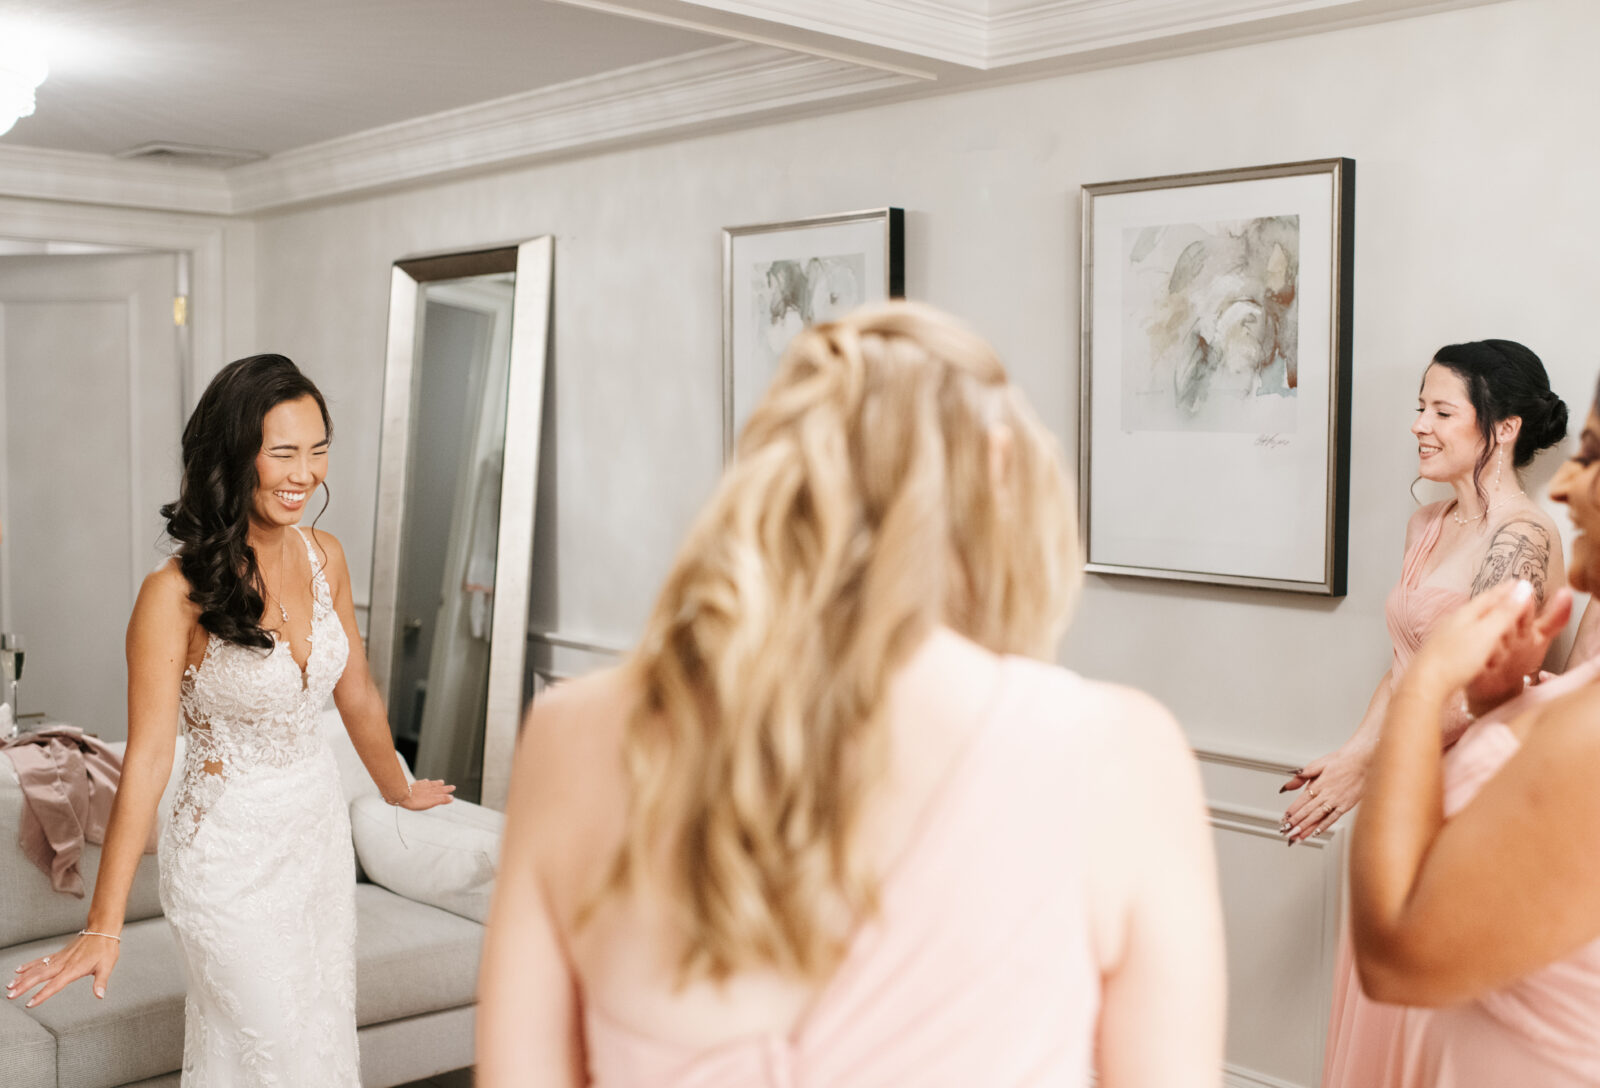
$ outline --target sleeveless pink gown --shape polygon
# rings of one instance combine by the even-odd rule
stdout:
[[[1355,969],[1347,918],[1341,936],[1334,976],[1334,987],[1321,1088],[1373,1088],[1381,1082],[1398,1038],[1402,1007],[1371,1002],[1362,992]],[[1401,578],[1386,599],[1386,620],[1393,647],[1391,683],[1397,683],[1438,620],[1469,599],[1466,593],[1422,584],[1423,571],[1436,544],[1451,502],[1434,503],[1432,515],[1404,558]]]
[[[910,848],[883,878],[880,916],[857,932],[844,961],[794,1031],[743,1038],[704,1051],[642,1033],[614,1019],[588,997],[583,1010],[590,1076],[595,1088],[791,1088],[814,1085],[847,1088],[916,1085],[922,1088],[1050,1088],[1088,1084],[1101,988],[1088,930],[1082,844],[1096,830],[1092,813],[1082,811],[1073,782],[1094,771],[1084,743],[1097,730],[1118,728],[1108,715],[1093,713],[1083,681],[1062,669],[1011,657],[1004,664],[999,696],[960,762],[937,794]]]
[[[1373,1088],[1576,1088],[1600,1084],[1600,943],[1599,939],[1563,959],[1465,1004],[1441,1009],[1400,1009],[1396,1039],[1385,1074]],[[1519,738],[1504,724],[1537,703],[1547,702],[1600,677],[1600,659],[1594,659],[1534,688],[1472,725],[1444,760],[1444,810],[1447,818],[1459,812],[1520,748]]]

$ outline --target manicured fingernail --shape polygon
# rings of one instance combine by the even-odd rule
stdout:
[[[1531,598],[1533,592],[1533,588],[1530,581],[1524,579],[1518,581],[1513,591],[1512,596],[1513,600],[1517,602],[1524,602]]]
[[[105,996],[105,992],[103,988],[96,988],[96,994],[97,998],[103,998]]]
[[[1285,784],[1277,791],[1281,794],[1289,791],[1294,788],[1291,784]]]

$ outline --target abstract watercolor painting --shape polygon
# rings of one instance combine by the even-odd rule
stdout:
[[[751,309],[747,316],[756,334],[757,358],[751,360],[752,373],[771,377],[784,350],[797,332],[814,323],[829,321],[868,301],[865,252],[799,258],[786,258],[770,261],[755,261],[748,267]]]
[[[1090,571],[1341,596],[1346,568],[1354,169],[1352,159],[1330,159],[1257,168],[1160,177],[1085,186],[1083,198],[1079,498]]]
[[[833,319],[860,305],[904,295],[904,215],[900,208],[879,209],[724,230],[724,457],[731,457],[735,436],[775,374],[782,355],[795,334],[808,325]]]
[[[1157,224],[1123,230],[1125,317],[1128,326],[1123,335],[1124,425],[1133,430],[1193,430],[1243,432],[1290,432],[1296,428],[1298,337],[1299,218],[1294,214],[1228,222]]]

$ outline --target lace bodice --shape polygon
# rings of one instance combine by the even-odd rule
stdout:
[[[278,638],[270,651],[240,646],[211,635],[202,662],[185,670],[180,694],[186,749],[184,779],[172,813],[181,838],[190,837],[232,776],[261,767],[285,767],[317,753],[323,745],[318,718],[343,670],[349,654],[348,641],[332,605],[331,594],[318,555],[301,532],[313,570],[313,607],[309,657],[303,674],[287,641]]]

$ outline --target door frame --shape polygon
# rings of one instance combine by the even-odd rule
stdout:
[[[232,223],[221,218],[142,212],[136,210],[0,197],[0,236],[40,242],[57,241],[132,247],[177,253],[182,267],[186,256],[189,273],[187,322],[189,329],[189,355],[183,380],[185,417],[192,410],[200,392],[225,361],[225,316],[225,286],[224,282],[225,234]]]
[[[225,241],[231,225],[237,231],[240,225],[218,217],[143,212],[133,209],[0,197],[0,236],[37,242],[64,242],[127,247],[177,254],[181,278],[187,266],[187,359],[181,361],[182,417],[186,419],[206,384],[225,362],[226,318],[240,316],[227,314],[225,304]],[[9,564],[0,565],[0,582],[9,581]],[[0,507],[5,503],[5,480],[0,471]],[[0,586],[1,600],[9,607],[5,584]],[[0,470],[6,468],[0,450]]]

